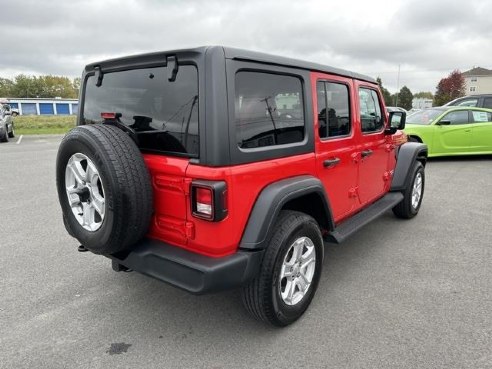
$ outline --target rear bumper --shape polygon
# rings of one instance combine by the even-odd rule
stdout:
[[[203,294],[230,289],[244,285],[255,277],[259,270],[263,255],[263,251],[239,251],[232,255],[220,258],[213,258],[201,255],[155,240],[145,238],[141,241],[129,252],[108,255],[113,261],[113,269],[118,270],[118,264],[143,274],[185,290],[194,294]]]

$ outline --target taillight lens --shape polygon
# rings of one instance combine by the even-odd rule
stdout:
[[[106,120],[107,119],[113,120],[116,119],[116,113],[114,112],[102,112],[101,115],[102,118]]]
[[[206,181],[198,180],[191,183],[191,197],[192,213],[194,217],[212,221],[219,221],[225,218],[228,212],[227,208],[226,189],[226,183],[222,181]]]
[[[212,190],[208,188],[198,187],[196,190],[196,212],[207,216],[212,217],[213,213],[212,209],[213,201],[213,197]]]

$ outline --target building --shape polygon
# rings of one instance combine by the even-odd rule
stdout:
[[[428,98],[413,98],[412,103],[412,109],[422,109],[431,108],[433,103],[433,100]]]
[[[20,115],[76,115],[78,112],[78,99],[46,98],[12,98],[7,100],[12,109],[17,109]]]
[[[479,67],[475,67],[470,70],[462,73],[463,77],[465,78],[466,88],[466,95],[487,94],[492,93],[492,71],[484,68]]]

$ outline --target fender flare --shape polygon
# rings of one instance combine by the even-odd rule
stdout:
[[[390,191],[400,191],[404,190],[408,181],[413,163],[417,160],[422,160],[424,165],[427,159],[428,151],[427,145],[415,142],[408,142],[401,145],[397,153],[397,164],[393,176]]]
[[[267,238],[283,206],[289,201],[310,194],[316,194],[320,197],[323,208],[328,221],[328,227],[330,230],[334,229],[334,222],[331,210],[324,187],[319,179],[314,177],[305,175],[306,176],[298,176],[278,181],[271,184],[264,188],[259,195],[255,203],[251,212],[240,242],[239,248],[246,250],[256,250],[265,249]]]

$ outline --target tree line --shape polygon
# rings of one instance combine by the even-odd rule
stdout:
[[[66,98],[78,98],[81,79],[77,78],[72,79],[62,76],[54,76],[50,75],[34,76],[19,74],[12,79],[0,78],[0,97],[9,98],[53,98],[57,97]],[[409,110],[412,108],[412,102],[413,98],[424,98],[433,99],[433,106],[440,106],[452,100],[465,95],[466,90],[465,79],[460,71],[454,70],[446,77],[440,80],[437,86],[435,96],[430,92],[420,92],[413,94],[407,86],[403,86],[398,93],[392,94],[384,87],[381,78],[377,78],[386,106],[397,106]]]
[[[384,87],[381,78],[377,78],[386,106],[397,106],[409,110],[412,108],[412,102],[413,98],[425,98],[433,100],[433,106],[441,106],[457,98],[465,95],[466,91],[466,87],[465,78],[459,70],[454,70],[446,77],[441,79],[436,87],[436,91],[434,95],[430,92],[419,92],[414,95],[406,85],[402,87],[399,92],[392,94]]]
[[[20,74],[11,79],[0,77],[0,97],[7,98],[53,98],[57,97],[66,98],[78,98],[80,83],[80,78],[71,79],[67,77],[50,75],[34,76]]]

